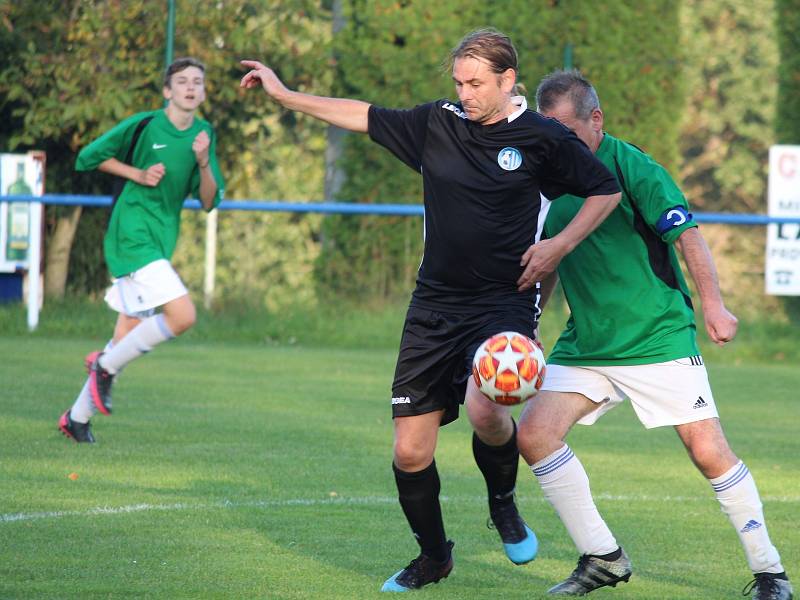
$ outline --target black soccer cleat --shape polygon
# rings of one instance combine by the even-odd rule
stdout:
[[[86,356],[85,362],[89,373],[89,388],[92,399],[95,405],[100,412],[105,415],[111,415],[112,409],[111,388],[115,377],[98,364],[103,352],[93,352]]]
[[[755,573],[752,581],[746,585],[742,591],[742,595],[746,596],[752,592],[751,600],[792,600],[793,596],[793,589],[785,573],[776,574],[772,573]]]
[[[72,421],[70,417],[70,409],[68,409],[59,420],[58,426],[60,431],[68,438],[72,438],[75,442],[82,443],[95,443],[95,439],[91,431],[90,421],[84,424]]]
[[[428,584],[435,583],[448,576],[453,568],[452,549],[455,543],[448,540],[447,545],[449,555],[447,561],[439,562],[422,553],[404,568],[385,581],[381,589],[382,592],[404,592],[419,589]]]
[[[611,561],[605,560],[599,557],[590,555],[584,555],[580,557],[577,567],[567,579],[548,590],[548,594],[554,595],[577,596],[582,596],[602,587],[608,586],[615,587],[618,582],[628,582],[632,572],[631,561],[620,547],[621,554],[618,559]]]
[[[538,550],[538,541],[535,534],[527,525],[520,515],[514,501],[494,508],[490,508],[490,518],[487,522],[487,527],[497,530],[501,538],[506,555],[514,563],[518,565],[528,563],[536,557]]]

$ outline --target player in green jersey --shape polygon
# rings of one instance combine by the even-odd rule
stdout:
[[[770,541],[757,488],[747,468],[731,450],[720,425],[702,358],[698,351],[692,302],[678,263],[674,245],[680,250],[700,295],[706,332],[720,346],[734,338],[738,321],[724,306],[712,257],[690,213],[685,198],[664,168],[641,150],[604,132],[602,111],[594,88],[576,71],[558,71],[544,78],[537,91],[538,110],[573,130],[617,178],[623,193],[622,202],[600,226],[559,263],[557,275],[542,284],[545,300],[559,278],[572,315],[549,357],[546,377],[541,392],[526,405],[519,424],[518,441],[520,450],[582,555],[572,575],[548,591],[555,595],[582,595],[600,587],[629,580],[632,564],[594,506],[586,473],[564,439],[574,423],[590,424],[627,397],[645,427],[674,426],[695,465],[707,479],[739,536],[754,577],[752,598],[784,600],[793,595],[778,553]],[[551,204],[545,223],[545,236],[557,235],[584,202],[581,198],[564,196]]]
[[[205,66],[194,58],[183,58],[175,61],[166,69],[162,94],[168,102],[163,110],[140,113],[123,121],[83,149],[78,156],[76,169],[80,171],[96,169],[123,178],[124,185],[114,205],[104,241],[105,259],[114,280],[106,295],[107,304],[119,313],[112,339],[103,351],[90,353],[86,360],[89,376],[75,403],[59,420],[60,431],[78,442],[94,442],[89,420],[97,411],[107,415],[111,413],[111,387],[116,374],[127,364],[160,343],[179,335],[195,323],[195,308],[185,286],[169,262],[177,243],[183,202],[190,194],[198,197],[206,210],[212,210],[222,199],[224,183],[217,163],[215,135],[210,124],[196,116],[196,111],[205,98]]]

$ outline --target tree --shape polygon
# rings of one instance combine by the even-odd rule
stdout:
[[[775,128],[778,143],[789,144],[800,144],[800,89],[800,37],[798,37],[798,27],[800,27],[800,0],[775,0],[775,21],[777,29],[777,38],[780,55],[780,62],[778,70],[778,90],[777,113]]]
[[[683,158],[680,173],[684,192],[692,206],[698,210],[728,212],[763,212],[766,206],[766,185],[769,147],[774,141],[772,126],[775,116],[777,52],[775,41],[772,0],[756,0],[747,4],[731,0],[686,0],[681,13],[684,34],[683,42],[688,60],[683,71],[689,93],[681,129],[680,145]],[[763,228],[714,226],[703,226],[703,232],[714,254],[721,277],[721,285],[726,296],[739,312],[763,310],[764,304],[778,308],[774,298],[765,297],[763,302],[752,303],[753,289],[763,289]]]
[[[83,144],[132,112],[159,106],[151,68],[159,60],[162,37],[154,28],[129,28],[128,23],[149,20],[162,13],[160,3],[153,1],[109,2],[48,2],[46,6],[18,3],[4,6],[6,29],[15,40],[16,54],[0,73],[0,88],[10,104],[15,129],[6,132],[6,141],[12,149],[39,148],[48,152],[47,185],[50,192],[99,192],[109,179],[73,175],[72,168],[76,153]],[[45,291],[50,296],[63,296],[66,287],[70,254],[82,214],[82,208],[47,207],[48,233],[45,261]],[[106,279],[99,251],[105,221],[103,212],[94,210],[91,228],[83,228],[87,262],[80,271],[80,276],[90,289]],[[98,62],[98,56],[108,57]]]
[[[777,114],[775,122],[776,143],[800,145],[800,64],[800,39],[798,39],[798,26],[800,26],[800,0],[776,0],[776,9],[775,13],[778,45],[780,53],[780,62],[778,70],[778,85]],[[790,317],[796,322],[800,321],[800,297],[786,297],[782,303]]]
[[[0,140],[13,149],[42,148],[48,153],[48,192],[110,193],[109,179],[95,173],[85,175],[72,172],[77,151],[120,120],[136,112],[159,108],[164,103],[161,95],[165,32],[164,2],[160,0],[75,0],[4,4],[0,10],[0,44],[10,59],[0,66],[0,114],[11,117],[0,126]],[[220,162],[227,179],[229,197],[312,199],[321,195],[323,173],[324,129],[320,124],[278,111],[275,105],[243,93],[237,86],[242,73],[238,61],[244,57],[269,58],[293,87],[325,90],[328,73],[329,11],[315,2],[272,3],[265,1],[230,0],[214,3],[178,2],[174,55],[192,54],[207,64],[208,100],[203,109],[218,133]],[[285,215],[224,214],[220,221],[221,244],[219,279],[222,296],[238,294],[273,304],[309,296],[299,274],[309,271],[316,252],[312,218],[298,224]],[[107,211],[47,207],[51,233],[47,238],[46,280],[50,290],[63,293],[68,254],[73,265],[68,282],[78,291],[97,291],[107,284],[107,276],[100,252]],[[202,215],[188,214],[175,260],[191,287],[202,280]],[[274,281],[286,282],[282,298]]]
[[[455,95],[446,59],[450,50],[469,30],[492,25],[510,35],[520,55],[520,79],[528,85],[531,109],[536,86],[543,75],[562,66],[563,49],[568,42],[573,45],[577,66],[597,84],[612,131],[643,146],[661,161],[674,167],[677,163],[677,124],[680,113],[679,61],[674,58],[679,49],[678,6],[666,0],[643,3],[632,0],[616,0],[600,12],[592,3],[511,0],[470,3],[447,0],[433,3],[380,0],[351,0],[345,3],[346,25],[334,41],[338,56],[334,95],[358,98],[387,107],[408,107],[426,101]],[[324,243],[316,271],[319,283],[324,289],[361,300],[406,296],[412,286],[421,251],[422,223],[405,217],[329,217],[323,223]],[[348,136],[341,164],[347,176],[337,198],[344,201],[372,203],[419,203],[421,195],[421,178],[363,136]]]

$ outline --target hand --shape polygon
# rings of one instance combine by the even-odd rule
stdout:
[[[166,171],[163,163],[158,163],[144,170],[140,170],[137,182],[141,185],[149,187],[156,187],[163,177]]]
[[[524,268],[523,272],[517,282],[519,292],[530,288],[554,271],[567,251],[556,238],[542,240],[530,246],[523,255],[520,263]]]
[[[209,156],[210,139],[206,131],[201,131],[194,139],[192,145],[192,149],[195,154],[198,165],[203,166],[208,166]]]
[[[724,307],[724,304],[718,307],[709,308],[703,307],[704,319],[706,330],[711,340],[715,343],[720,346],[724,345],[735,337],[738,326],[738,319]]]
[[[289,91],[281,81],[270,68],[258,61],[250,60],[241,60],[241,65],[252,70],[245,74],[240,83],[240,87],[247,89],[251,89],[261,85],[266,93],[277,100],[279,96],[283,95]]]

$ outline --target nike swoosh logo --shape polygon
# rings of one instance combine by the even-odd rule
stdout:
[[[164,148],[168,145],[164,144],[160,144],[154,143],[152,147],[155,150]]]

